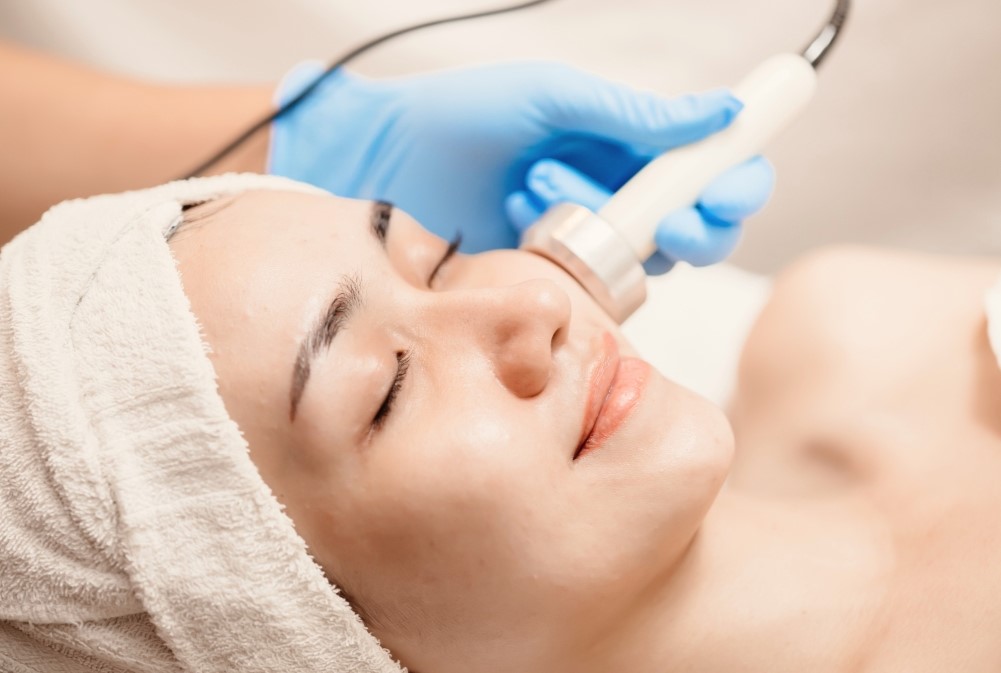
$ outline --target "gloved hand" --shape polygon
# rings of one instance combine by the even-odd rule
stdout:
[[[684,261],[694,266],[712,265],[728,257],[739,241],[741,233],[741,221],[764,206],[770,194],[774,179],[773,169],[768,161],[758,156],[724,173],[705,189],[694,207],[684,208],[669,214],[660,222],[654,238],[659,251],[643,264],[648,274],[659,274],[670,270],[677,261]],[[527,228],[550,206],[563,201],[572,201],[597,212],[613,194],[611,190],[564,163],[553,159],[543,159],[533,165],[526,178],[527,189],[509,195],[506,206],[512,221],[521,230]]]
[[[666,99],[592,76],[567,66],[548,63],[516,63],[453,70],[392,80],[369,80],[341,69],[329,77],[305,101],[273,123],[268,171],[312,183],[344,196],[389,200],[408,212],[432,231],[447,238],[462,230],[464,251],[516,246],[518,233],[555,201],[573,200],[593,208],[655,156],[669,148],[695,141],[728,125],[742,105],[725,90]],[[706,263],[723,259],[739,238],[739,221],[765,204],[774,181],[769,165],[759,158],[726,173],[707,189],[698,206],[667,217],[656,239],[667,258]],[[290,99],[323,71],[318,63],[305,63],[292,70],[280,86],[279,102]]]

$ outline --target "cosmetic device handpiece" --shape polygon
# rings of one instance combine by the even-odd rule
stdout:
[[[798,117],[813,96],[816,86],[816,68],[838,36],[847,14],[849,0],[840,0],[828,23],[801,54],[778,54],[765,61],[732,90],[745,106],[732,124],[726,129],[699,142],[675,149],[657,157],[621,187],[597,213],[575,204],[561,203],[551,208],[523,234],[520,248],[547,257],[570,273],[614,319],[621,323],[646,300],[646,278],[642,265],[655,251],[654,235],[659,221],[671,211],[694,204],[705,187],[722,172],[758,154],[771,139]]]

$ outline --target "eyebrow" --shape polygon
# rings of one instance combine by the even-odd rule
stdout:
[[[326,309],[318,315],[309,331],[300,344],[293,367],[290,391],[290,422],[295,420],[297,409],[311,373],[312,362],[322,352],[329,348],[334,338],[356,312],[363,302],[360,277],[355,274],[343,278]],[[393,208],[391,203],[384,201],[373,201],[369,216],[369,230],[382,249],[386,250],[386,244]]]
[[[370,228],[373,235],[378,241],[383,249],[385,249],[388,232],[394,207],[389,201],[377,200],[372,203],[369,220],[370,220]]]

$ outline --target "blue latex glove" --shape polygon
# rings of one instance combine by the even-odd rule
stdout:
[[[554,201],[574,200],[594,208],[659,152],[699,139],[728,125],[742,105],[725,90],[667,99],[610,82],[563,65],[548,63],[514,63],[453,70],[393,80],[370,80],[340,69],[298,106],[274,122],[268,171],[309,182],[344,196],[389,200],[408,212],[433,232],[447,238],[462,230],[464,251],[516,246],[518,233]],[[707,190],[697,209],[684,210],[667,219],[656,239],[668,258],[715,262],[730,252],[739,235],[738,221],[763,205],[772,190],[772,173],[766,162],[756,161],[725,174]],[[280,86],[279,101],[290,99],[323,70],[319,63],[305,63],[292,70]]]
[[[706,266],[723,260],[733,251],[740,239],[741,221],[764,206],[768,199],[774,182],[774,172],[769,162],[760,156],[737,166],[721,175],[704,190],[695,206],[681,209],[666,216],[659,224],[654,238],[659,251],[643,265],[649,274],[665,273],[678,261],[684,261],[694,266]],[[533,165],[526,178],[527,189],[509,195],[506,205],[511,218],[519,229],[527,228],[551,205],[564,201],[572,201],[597,212],[612,195],[611,190],[559,161],[544,159]]]

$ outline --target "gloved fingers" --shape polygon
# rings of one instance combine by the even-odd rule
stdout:
[[[661,221],[655,234],[655,242],[661,253],[670,259],[683,260],[694,266],[707,266],[721,261],[730,255],[739,241],[741,233],[741,224],[720,221],[694,207],[681,209],[670,214]]]
[[[662,275],[670,271],[675,265],[676,261],[668,257],[659,251],[657,251],[647,260],[642,265],[646,274],[650,276],[657,276]]]
[[[670,270],[677,260],[683,260],[695,266],[704,266],[718,262],[728,257],[740,240],[741,224],[723,220],[696,206],[675,211],[662,220],[655,235],[655,243],[660,251],[643,264],[649,275],[655,275]],[[576,202],[594,211],[598,211],[611,196],[609,190],[563,163],[548,158],[537,162],[530,168],[526,177],[527,190],[514,192],[507,197],[505,204],[508,215],[518,230],[522,231],[532,224],[552,205],[566,201]]]
[[[538,161],[529,168],[525,178],[526,190],[512,193],[506,200],[505,208],[510,219],[518,230],[522,231],[529,226],[550,207],[561,202],[573,202],[596,211],[608,200],[611,192],[596,182],[562,162],[551,159],[543,159]]]
[[[684,208],[662,219],[654,238],[660,252],[643,264],[650,274],[665,273],[680,259],[696,266],[709,265],[725,259],[738,244],[741,232],[740,217],[756,210],[768,199],[773,178],[770,163],[758,157],[727,172],[707,191],[715,210],[706,209],[701,203],[696,207]],[[552,205],[566,201],[575,202],[596,212],[612,197],[609,190],[568,165],[552,159],[544,159],[535,163],[526,174],[527,192],[517,192],[509,198],[508,211],[520,231],[528,226]],[[739,216],[732,219],[718,216],[728,211]]]
[[[775,175],[772,165],[763,156],[757,156],[725,172],[710,184],[701,194],[698,204],[700,210],[718,220],[725,222],[734,222],[741,221],[764,207],[770,197],[774,187]]]
[[[522,232],[532,225],[544,212],[545,208],[537,203],[527,191],[516,191],[507,196],[504,203],[505,212],[509,220],[518,232]]]
[[[582,173],[562,162],[551,159],[542,159],[533,164],[525,178],[527,189],[547,208],[557,203],[569,201],[583,206],[593,211],[600,209],[611,196],[611,191]]]
[[[697,140],[728,126],[744,105],[727,90],[720,89],[672,98],[666,98],[597,77],[580,71],[570,70],[562,86],[553,86],[547,89],[547,98],[540,107],[545,121],[558,130],[590,134],[645,148],[654,147],[664,150]]]

